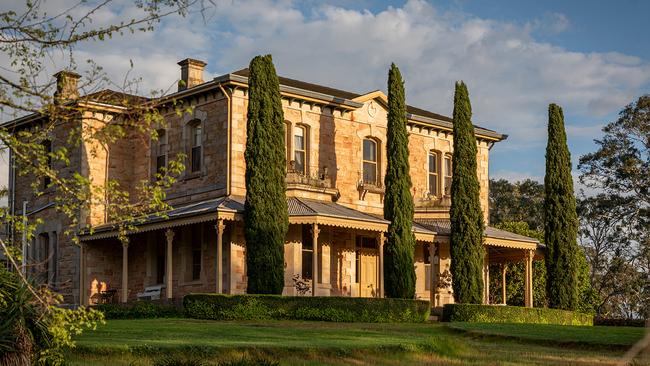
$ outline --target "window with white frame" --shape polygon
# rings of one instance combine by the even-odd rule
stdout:
[[[201,171],[202,157],[202,127],[200,121],[195,121],[190,124],[190,172],[195,173]]]
[[[157,180],[164,174],[164,170],[167,166],[167,153],[168,139],[167,134],[165,130],[158,130],[158,142],[156,160],[156,170],[155,172]]]
[[[437,152],[431,150],[428,155],[428,187],[429,195],[434,196],[438,196],[439,192],[438,186],[439,178],[438,160],[439,156]]]
[[[306,140],[307,132],[305,126],[296,126],[294,130],[294,153],[295,171],[301,174],[306,174],[306,153],[307,149]]]
[[[367,138],[363,140],[363,182],[367,184],[378,185],[378,164],[377,143],[374,139]]]
[[[452,157],[450,154],[446,154],[444,158],[444,191],[445,195],[450,195],[451,193],[452,177]]]

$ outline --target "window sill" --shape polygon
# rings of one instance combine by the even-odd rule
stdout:
[[[186,281],[181,282],[181,286],[187,286],[202,285],[203,283],[203,281],[199,279],[200,280],[196,280]]]
[[[187,173],[184,178],[184,182],[185,181],[196,179],[202,177],[204,174],[201,172],[195,172],[193,173]]]

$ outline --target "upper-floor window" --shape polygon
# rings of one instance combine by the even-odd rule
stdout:
[[[191,148],[190,153],[190,172],[194,173],[201,171],[202,157],[202,127],[200,121],[196,121],[190,124],[190,144]]]
[[[438,184],[439,171],[438,166],[438,153],[434,151],[430,151],[428,155],[428,190],[430,195],[434,196],[438,196],[439,193]]]
[[[158,143],[156,159],[156,173],[157,177],[164,174],[164,170],[167,165],[167,154],[168,138],[167,134],[165,130],[159,130],[158,133]]]
[[[363,182],[371,184],[377,184],[378,170],[377,142],[371,139],[367,138],[363,140]]]
[[[294,151],[295,171],[302,174],[306,174],[306,128],[302,126],[296,126],[294,130]]]
[[[51,170],[52,166],[52,159],[51,155],[52,151],[52,144],[50,140],[47,140],[43,141],[43,147],[45,155],[45,161],[47,170]],[[51,179],[49,175],[44,175],[43,182],[44,189],[48,187],[51,183]]]
[[[448,154],[447,153],[444,157],[444,191],[445,195],[450,195],[451,193],[452,175],[452,156]]]

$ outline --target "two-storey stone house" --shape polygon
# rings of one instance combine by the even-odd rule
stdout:
[[[160,104],[167,123],[156,141],[135,132],[107,147],[82,144],[72,155],[68,170],[78,172],[97,183],[116,178],[123,187],[133,187],[138,181],[154,179],[157,170],[180,153],[186,154],[186,170],[166,194],[173,209],[164,218],[155,216],[142,221],[123,243],[100,205],[79,213],[83,225],[77,229],[82,244],[78,246],[62,233],[68,222],[52,208],[52,191],[35,198],[29,184],[38,178],[11,173],[10,198],[13,211],[20,215],[21,202],[27,201],[27,217],[45,219],[29,248],[30,261],[45,263],[46,281],[63,293],[69,303],[89,304],[97,301],[100,292],[115,290],[115,301],[131,301],[147,286],[164,285],[163,298],[176,299],[190,292],[244,293],[246,289],[246,245],[243,232],[246,123],[248,69],[203,81],[204,62],[188,59],[181,61],[181,80],[178,92],[166,97],[192,107],[192,112],[180,115]],[[386,167],[387,96],[381,91],[358,94],[281,77],[280,85],[286,127],[287,175],[287,196],[290,222],[285,244],[285,295],[383,297],[382,275],[384,238],[389,223],[383,219],[383,179]],[[416,208],[414,224],[417,298],[430,299],[434,307],[453,302],[450,273],[449,216],[453,139],[451,118],[413,107],[407,107],[412,193]],[[489,278],[489,263],[526,261],[526,305],[532,305],[532,260],[541,254],[538,241],[487,226],[485,230],[485,279]],[[78,98],[75,73],[58,72],[59,96],[82,107],[79,117],[110,123],[129,111],[118,101],[123,98],[138,101],[137,97],[105,91],[103,95],[119,95],[96,104],[91,98]],[[490,148],[508,136],[476,126],[481,207],[488,223],[488,169]],[[4,124],[16,130],[38,124],[39,116],[31,115]],[[55,127],[50,141],[53,146],[65,142],[66,126]],[[505,265],[501,274],[505,282]]]

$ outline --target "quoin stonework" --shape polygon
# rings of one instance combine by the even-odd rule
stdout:
[[[44,219],[28,248],[28,261],[42,266],[42,280],[64,295],[65,303],[90,305],[101,301],[125,302],[134,300],[148,288],[158,288],[163,299],[178,299],[191,292],[244,293],[246,289],[246,247],[243,230],[248,69],[244,69],[205,81],[202,75],[206,62],[187,58],[180,62],[179,91],[165,98],[192,106],[192,112],[178,116],[175,110],[160,108],[167,122],[158,131],[158,140],[136,131],[107,146],[82,145],[71,151],[70,165],[58,167],[66,174],[77,172],[97,183],[113,179],[134,192],[137,181],[154,179],[157,171],[180,153],[186,155],[186,170],[167,192],[167,202],[174,208],[163,217],[155,216],[140,221],[137,230],[129,233],[128,240],[120,241],[104,206],[95,205],[87,212],[79,212],[78,245],[63,232],[70,223],[54,209],[54,190],[47,190],[36,198],[30,185],[39,177],[18,174],[20,165],[10,175],[10,205],[16,214],[22,214],[22,202],[27,201],[26,215],[29,220]],[[287,196],[290,224],[284,247],[285,269],[284,295],[321,296],[383,297],[383,247],[388,224],[383,218],[383,179],[386,168],[387,95],[380,91],[359,94],[280,77],[286,131],[287,169]],[[415,207],[414,233],[415,237],[416,297],[430,300],[435,307],[454,302],[451,286],[449,237],[450,233],[449,214],[453,139],[451,118],[410,106],[407,110],[412,191]],[[490,277],[488,264],[501,263],[503,282],[508,262],[526,262],[526,306],[532,306],[532,261],[542,255],[536,240],[486,226],[484,280]],[[80,119],[87,119],[88,125],[113,123],[129,110],[120,101],[147,103],[147,99],[106,90],[96,94],[105,97],[100,104],[79,96],[76,74],[66,71],[55,74],[59,86],[56,97],[80,105]],[[481,206],[488,223],[488,172],[490,148],[507,137],[491,130],[475,126]],[[29,115],[4,124],[15,131],[37,125],[42,115]],[[65,143],[70,126],[62,123],[53,130],[50,139],[53,149]],[[486,287],[485,302],[490,297]]]

